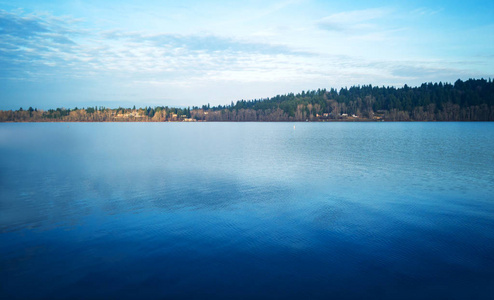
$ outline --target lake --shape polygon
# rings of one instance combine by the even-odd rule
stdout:
[[[494,299],[494,123],[382,123],[0,123],[0,298],[5,299],[405,299]]]

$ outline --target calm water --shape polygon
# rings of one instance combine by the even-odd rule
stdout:
[[[208,298],[219,299],[494,299],[494,123],[110,123],[35,123],[31,124],[0,124],[0,298],[41,299],[113,298],[172,299]]]

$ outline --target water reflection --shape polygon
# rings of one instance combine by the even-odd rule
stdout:
[[[494,145],[493,123],[298,124],[296,131],[290,123],[116,124],[56,124],[0,124],[0,275],[2,296],[26,298],[246,298],[328,298],[456,298],[489,296],[494,267],[491,255],[494,251],[494,222],[492,149]]]

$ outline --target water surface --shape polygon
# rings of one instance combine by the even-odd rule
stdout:
[[[184,299],[197,298],[228,299],[363,299],[494,299],[494,123],[29,123],[0,125],[0,299],[63,299],[114,298]]]

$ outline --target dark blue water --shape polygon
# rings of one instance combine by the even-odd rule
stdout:
[[[494,299],[494,123],[108,123],[37,123],[33,124],[0,124],[0,298],[8,299],[330,299]]]

